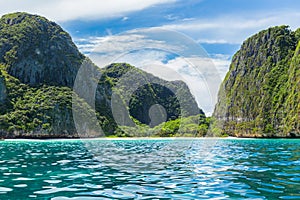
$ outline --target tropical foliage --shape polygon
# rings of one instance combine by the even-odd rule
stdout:
[[[299,30],[294,32],[290,30],[287,26],[280,26],[267,29],[251,37],[244,42],[240,50],[234,55],[230,69],[226,76],[224,81],[221,86],[219,96],[219,100],[215,110],[214,115],[221,131],[235,136],[254,137],[289,137],[300,136],[299,125],[300,118],[299,99],[299,47],[298,43],[299,39]]]
[[[115,63],[100,69],[87,58],[79,52],[68,33],[55,23],[47,20],[46,18],[25,13],[15,13],[2,16],[0,22],[0,137],[20,137],[93,137],[102,135],[115,136],[132,136],[149,134],[148,128],[157,136],[170,136],[175,135],[181,117],[188,121],[186,131],[198,135],[203,135],[207,125],[203,111],[199,109],[195,100],[185,83],[178,81],[168,82],[125,63]],[[150,125],[149,109],[155,104],[160,104],[166,112],[166,120],[171,121],[160,125],[161,131],[156,133],[158,123]],[[73,86],[79,70],[82,66],[86,66],[89,78],[84,82],[80,91],[73,92]],[[124,123],[116,122],[112,104],[117,96],[120,100],[117,105],[125,119]],[[201,120],[194,125],[190,125],[189,116],[201,114]],[[90,85],[97,85],[94,105],[89,93]],[[98,81],[95,74],[102,75]],[[177,96],[183,96],[183,100],[179,101]],[[203,122],[203,127],[197,126]],[[75,118],[77,123],[73,123]]]

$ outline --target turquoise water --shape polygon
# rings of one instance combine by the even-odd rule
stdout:
[[[0,199],[140,199],[242,199],[246,198],[253,199],[300,199],[300,140],[237,140],[233,139],[219,140],[122,140],[108,141],[104,140],[82,141],[78,140],[52,141],[0,141],[1,152],[0,159]]]

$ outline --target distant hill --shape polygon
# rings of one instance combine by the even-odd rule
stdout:
[[[23,13],[13,13],[2,16],[0,22],[0,137],[9,138],[25,137],[30,138],[70,138],[82,136],[83,134],[87,137],[95,137],[100,135],[95,124],[99,122],[106,135],[113,135],[120,132],[111,105],[111,101],[113,93],[119,94],[120,99],[124,99],[123,104],[130,114],[122,125],[132,126],[133,121],[153,127],[160,124],[153,123],[148,113],[152,105],[159,104],[165,108],[166,120],[175,120],[181,117],[186,117],[201,114],[201,120],[205,118],[203,111],[199,109],[195,100],[185,83],[181,81],[168,82],[125,63],[115,63],[100,69],[86,57],[78,51],[69,34],[64,31],[59,25],[40,16]],[[83,64],[89,67],[91,78],[83,83],[87,88],[79,93],[74,93],[73,88],[78,71]],[[84,133],[78,133],[73,120],[72,106],[78,113],[81,118],[88,119]],[[95,103],[97,121],[93,120],[92,102],[88,94],[89,84],[97,84]],[[139,82],[144,84],[134,90],[129,88],[118,87],[119,81],[123,80],[128,73],[132,86]],[[93,80],[93,73],[101,74],[101,80]],[[177,96],[184,97],[181,101]],[[130,77],[130,73],[136,75]],[[75,100],[72,105],[73,96]]]
[[[218,128],[220,134],[228,134],[233,136],[246,137],[300,137],[300,97],[299,93],[300,87],[300,57],[299,53],[300,43],[300,30],[292,31],[286,26],[278,26],[262,31],[246,40],[242,45],[240,50],[234,56],[228,72],[220,88],[219,99],[214,112],[214,116],[217,120],[215,124],[215,132]]]

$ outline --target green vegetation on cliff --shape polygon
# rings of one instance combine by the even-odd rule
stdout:
[[[116,131],[115,135],[119,137],[202,137],[206,136],[210,123],[210,118],[206,118],[203,114],[198,114],[200,115],[185,117],[181,117],[177,119],[164,122],[152,128],[147,125],[137,122],[137,126],[133,127],[129,126],[122,126]]]
[[[294,32],[289,30],[287,26],[280,26],[267,29],[251,37],[244,42],[241,48],[234,56],[229,70],[220,88],[219,99],[215,109],[214,116],[216,120],[215,128],[221,129],[220,132],[235,136],[248,137],[300,137],[299,124],[300,119],[299,98],[299,46],[299,31]]]
[[[125,129],[135,128],[137,123],[140,127],[146,127],[157,130],[158,126],[163,126],[161,130],[168,130],[160,136],[171,136],[170,129],[176,133],[177,129],[174,125],[172,130],[168,124],[179,123],[178,118],[189,122],[188,124],[197,123],[193,128],[191,124],[188,130],[196,135],[203,135],[207,128],[204,114],[195,101],[186,84],[180,81],[165,81],[125,63],[116,63],[100,69],[78,51],[71,38],[60,26],[42,17],[25,13],[15,13],[2,16],[0,22],[0,137],[10,138],[23,137],[33,138],[86,137],[96,137],[104,134],[98,131],[97,122],[107,135],[131,136],[136,134],[129,135],[118,127],[120,122],[116,122],[112,102],[115,93],[121,100],[117,106],[129,111],[129,115],[124,117],[124,123]],[[83,90],[79,93],[73,92],[73,87],[78,71],[83,64],[89,67],[91,78],[83,83]],[[148,112],[151,107],[159,103],[163,108],[157,110],[166,115],[164,120],[170,121],[163,125],[159,125],[162,121],[153,122]],[[79,132],[74,122],[73,110],[75,110],[80,119],[88,119],[81,126],[85,128]],[[95,100],[95,112],[89,94],[89,85],[97,85]],[[101,74],[100,80],[94,80],[93,73]],[[192,115],[199,115],[200,120],[190,120]],[[177,99],[178,95],[185,98]],[[127,112],[120,112],[121,116]],[[203,126],[199,126],[203,122]]]
[[[72,98],[73,92],[70,88],[62,86],[62,87],[44,85],[39,87],[31,87],[26,84],[21,83],[18,79],[8,74],[4,74],[7,94],[7,101],[3,102],[0,119],[1,136],[6,138],[23,137],[27,137],[31,138],[38,137],[77,137],[72,113]],[[88,104],[77,96],[74,102],[73,107],[80,107],[85,112],[81,112],[81,115],[90,119],[93,112]],[[0,69],[4,72],[3,65]]]
[[[106,116],[110,121],[110,126],[114,125],[114,119],[111,107],[112,106],[111,97],[113,93],[119,96],[121,101],[120,103],[124,106],[125,110],[129,110],[130,117],[137,119],[141,123],[149,125],[152,127],[157,125],[166,120],[175,120],[181,116],[184,117],[196,115],[200,114],[204,115],[203,111],[199,109],[195,100],[185,83],[181,81],[175,81],[169,82],[161,79],[125,63],[114,63],[102,69],[102,76],[99,82],[96,94],[96,110],[102,115]],[[157,104],[161,105],[164,109],[158,114],[160,118],[165,114],[165,119],[154,124],[149,115],[150,107]],[[133,126],[132,120],[125,115],[124,120],[121,125]],[[118,112],[123,109],[118,109],[115,114],[119,116],[124,114],[124,112]],[[107,98],[101,98],[104,94]],[[178,97],[183,97],[180,99],[176,98]]]
[[[38,86],[43,84],[63,86],[67,86],[72,87],[78,70],[84,58],[84,57],[77,49],[68,33],[62,30],[62,28],[55,23],[49,21],[45,18],[40,16],[23,13],[15,13],[4,15],[0,20],[0,62],[5,63],[6,69],[9,74],[19,79],[23,83],[33,86]]]

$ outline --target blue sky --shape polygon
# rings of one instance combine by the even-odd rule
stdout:
[[[275,25],[288,24],[294,29],[300,25],[299,14],[300,2],[289,0],[284,1],[272,0],[253,0],[249,1],[237,0],[187,0],[185,1],[172,1],[162,4],[155,4],[141,10],[120,14],[116,16],[107,16],[107,18],[86,18],[73,20],[63,21],[60,24],[71,33],[74,38],[79,38],[93,36],[103,36],[111,34],[118,34],[125,31],[137,28],[158,27],[167,27],[171,29],[177,30],[189,36],[200,43],[209,53],[226,54],[232,55],[239,47],[242,41],[258,31]]]
[[[196,44],[200,46],[209,54],[205,55],[211,59],[209,63],[206,58],[197,58],[190,56],[181,56],[177,54],[151,50],[135,51],[130,56],[126,55],[118,60],[129,62],[150,72],[167,79],[161,69],[165,67],[174,70],[187,81],[200,106],[210,115],[216,100],[216,91],[203,89],[207,84],[207,79],[215,79],[216,85],[220,84],[228,69],[232,57],[246,38],[258,32],[271,26],[286,24],[295,29],[300,26],[300,1],[290,0],[283,1],[279,0],[199,0],[112,0],[108,1],[100,0],[54,0],[50,1],[36,0],[29,0],[25,1],[15,0],[6,1],[0,0],[1,14],[18,11],[23,11],[42,15],[59,24],[70,33],[74,41],[82,52],[93,57],[90,52],[96,52],[100,54],[113,55],[151,44],[162,49],[172,49],[176,52],[181,44],[175,48],[170,39],[166,38],[157,38],[153,32],[149,33],[152,27],[156,27],[169,30],[170,36],[179,37],[176,33],[184,34]],[[208,77],[216,74],[207,72],[208,67],[204,67],[205,72],[196,76],[189,64],[187,64],[187,60],[197,65],[215,66],[209,71],[217,71],[220,77]],[[146,30],[142,33],[131,31],[136,29]],[[151,67],[148,63],[153,63],[160,67]],[[180,76],[171,76],[169,72],[165,72],[172,78]],[[212,99],[202,98],[209,95]],[[203,75],[206,80],[200,79]],[[101,60],[102,57],[96,59]]]
[[[149,0],[112,0],[108,1],[100,0],[55,0],[51,1],[35,0],[22,1],[18,0],[14,0],[8,1],[0,0],[1,9],[0,14],[17,11],[25,11],[42,15],[57,22],[65,28],[76,40],[81,38],[105,36],[111,34],[118,34],[125,31],[137,28],[156,27],[165,27],[179,31],[189,36],[203,45],[209,53],[220,53],[232,55],[238,49],[241,42],[249,36],[262,29],[275,25],[288,24],[293,28],[300,26],[299,14],[300,2],[293,0],[246,0]]]

